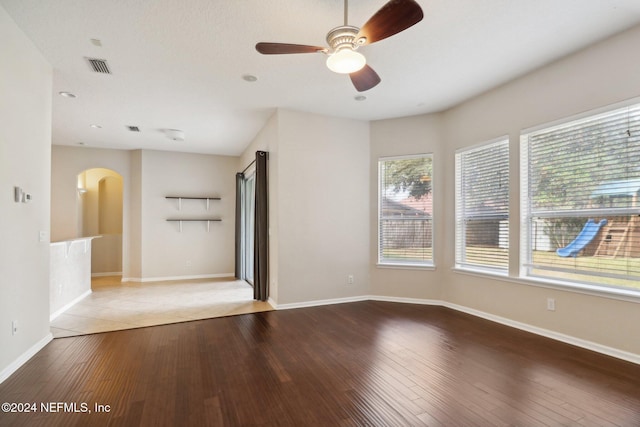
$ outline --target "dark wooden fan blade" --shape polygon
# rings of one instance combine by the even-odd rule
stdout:
[[[423,12],[418,3],[414,0],[391,0],[386,4],[365,23],[358,34],[357,38],[366,38],[362,44],[367,45],[382,40],[398,33],[414,25],[423,19]]]
[[[258,52],[262,54],[288,54],[311,53],[320,52],[326,49],[322,47],[313,46],[293,44],[277,43],[259,42],[261,43],[257,43],[255,47]]]
[[[369,66],[365,65],[362,69],[354,73],[349,74],[351,80],[357,91],[362,92],[370,89],[374,87],[381,82],[381,79],[375,71]]]

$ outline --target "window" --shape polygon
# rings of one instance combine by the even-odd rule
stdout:
[[[243,174],[242,185],[241,216],[241,247],[242,255],[241,260],[242,278],[253,286],[254,284],[254,266],[255,232],[255,167],[253,167]]]
[[[640,105],[635,105],[525,134],[521,138],[522,250],[522,275],[578,283],[640,291]]]
[[[456,266],[466,268],[491,271],[504,274],[508,274],[509,212],[509,138],[504,138],[478,147],[460,150],[456,154],[456,248]]]
[[[379,160],[379,230],[378,263],[386,265],[433,266],[433,237],[432,227],[433,223],[432,184],[432,155],[420,155],[397,158],[387,158]]]

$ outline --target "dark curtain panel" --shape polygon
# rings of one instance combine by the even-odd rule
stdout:
[[[268,162],[268,152],[260,151],[256,151],[256,158],[255,187],[255,218],[254,261],[254,299],[264,301],[268,300],[268,192],[267,172]]]
[[[244,173],[236,173],[236,195],[235,218],[235,277],[238,279],[242,279],[243,274],[241,270],[242,266],[242,244],[241,240],[242,236],[242,192],[244,177]]]

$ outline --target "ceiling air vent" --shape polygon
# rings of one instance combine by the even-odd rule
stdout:
[[[135,126],[127,126],[128,130],[132,132],[140,132],[140,131],[139,127]]]
[[[94,72],[106,74],[112,74],[110,70],[106,60],[102,59],[90,58],[86,58],[90,66]]]

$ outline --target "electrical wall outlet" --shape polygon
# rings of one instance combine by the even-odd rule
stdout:
[[[550,311],[555,311],[556,309],[555,299],[553,298],[547,298],[547,310]]]
[[[14,189],[14,200],[17,204],[18,203],[22,202],[23,196],[23,191],[21,187],[15,186]]]
[[[354,280],[354,275],[348,275],[347,278],[347,284],[354,284],[355,278]]]
[[[18,332],[18,322],[17,320],[13,320],[12,323],[12,335],[16,335]]]
[[[17,203],[27,203],[31,201],[32,199],[32,195],[28,193],[24,192],[24,191],[21,187],[15,186],[14,189],[14,201]]]

